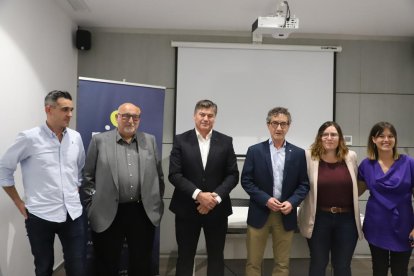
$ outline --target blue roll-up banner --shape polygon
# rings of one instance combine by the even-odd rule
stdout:
[[[141,108],[141,118],[139,127],[139,131],[149,133],[155,136],[161,159],[162,146],[165,87],[147,85],[96,79],[79,77],[79,82],[77,98],[77,131],[81,134],[86,152],[92,136],[92,135],[116,128],[116,122],[115,115],[117,110],[120,105],[127,102],[135,104]],[[160,235],[159,228],[157,228],[155,237],[153,255],[153,275],[159,275],[159,249]],[[94,275],[94,259],[92,243],[89,235],[88,246],[88,275]],[[119,275],[126,276],[128,275],[127,269],[128,265],[127,249],[125,244],[122,256],[121,265]]]

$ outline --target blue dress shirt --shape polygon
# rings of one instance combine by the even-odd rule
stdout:
[[[25,195],[24,199],[26,207],[30,213],[42,219],[54,222],[63,222],[67,220],[67,212],[73,220],[82,215],[82,206],[80,202],[78,187],[81,185],[82,175],[82,171],[85,161],[85,154],[82,141],[79,133],[71,129],[67,128],[63,133],[63,137],[60,142],[58,138],[45,124],[19,133],[14,143],[5,153],[0,160],[0,186],[13,186],[15,182],[13,175],[19,162],[21,167]]]
[[[269,140],[269,144],[271,156],[272,165],[273,177],[273,195],[276,199],[281,200],[282,190],[283,176],[285,160],[286,152],[285,154],[286,145],[286,141],[284,141],[283,145],[280,149],[276,149],[271,138]]]

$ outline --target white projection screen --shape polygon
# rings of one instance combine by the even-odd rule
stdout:
[[[266,122],[267,113],[272,107],[282,106],[288,108],[292,116],[292,122],[286,140],[305,149],[311,145],[318,129],[322,123],[334,119],[334,53],[340,47],[313,46],[296,46],[240,44],[228,44],[173,42],[172,46],[177,48],[177,77],[175,133],[179,134],[194,127],[193,115],[195,103],[202,99],[210,99],[218,105],[218,112],[214,129],[232,137],[235,151],[238,156],[244,156],[249,146],[270,138]]]

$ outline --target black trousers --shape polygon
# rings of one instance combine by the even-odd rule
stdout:
[[[391,268],[391,272],[392,276],[408,276],[408,265],[412,250],[407,251],[403,252],[397,252],[384,249],[378,247],[371,244],[369,244],[370,250],[371,250],[372,260],[373,275],[378,276],[387,276],[388,274],[389,267]]]
[[[202,228],[204,232],[208,259],[207,260],[207,276],[224,276],[224,252],[225,240],[227,229],[227,217],[213,220],[201,215],[196,218],[185,218],[177,216],[175,218],[176,237],[178,248],[178,257],[176,267],[176,276],[191,276],[193,273],[194,259],[201,230]]]
[[[142,203],[137,203],[123,203],[119,204],[117,213],[113,222],[109,228],[103,232],[97,233],[92,231],[92,237],[96,260],[96,270],[99,276],[118,276],[119,274],[122,248],[125,240],[128,246],[128,276],[152,276],[152,253],[155,228],[147,216]]]

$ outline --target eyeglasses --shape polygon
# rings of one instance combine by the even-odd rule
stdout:
[[[283,129],[287,128],[289,125],[289,123],[287,122],[283,122],[274,121],[267,123],[270,124],[272,127],[276,129],[279,126]]]
[[[326,138],[331,137],[333,139],[335,139],[339,137],[339,134],[337,133],[323,133],[322,136],[323,139],[328,139]]]
[[[132,114],[126,113],[124,114],[118,113],[118,116],[121,116],[122,119],[126,121],[129,121],[132,117],[133,121],[138,121],[140,118],[140,114]]]

